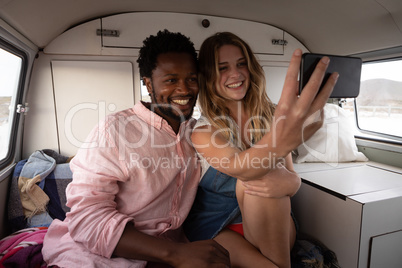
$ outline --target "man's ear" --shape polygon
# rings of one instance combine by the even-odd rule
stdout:
[[[147,77],[143,77],[143,80],[149,94],[151,94],[153,90],[152,89],[152,82],[151,78]]]

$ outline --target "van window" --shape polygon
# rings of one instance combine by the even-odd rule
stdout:
[[[386,137],[400,139],[402,135],[402,78],[401,74],[402,70],[402,58],[383,61],[376,61],[363,63],[362,68],[360,92],[359,96],[355,99],[356,117],[357,125],[360,131],[372,134],[379,134]],[[353,103],[349,100],[343,108],[353,109]]]
[[[16,54],[15,54],[9,49],[4,46],[0,42],[0,162],[6,159],[9,154],[11,148],[13,134],[12,132],[14,123],[16,118],[17,100],[20,77],[23,62],[23,58]]]
[[[151,101],[148,91],[146,87],[143,83],[143,81],[142,79],[140,84],[141,86],[141,100],[144,102],[149,102]]]

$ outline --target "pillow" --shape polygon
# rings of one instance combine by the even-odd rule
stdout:
[[[296,163],[309,162],[333,162],[368,161],[368,158],[362,153],[358,151],[353,132],[354,127],[345,110],[334,104],[326,104],[324,107],[324,121],[323,125],[312,137],[297,148],[298,155],[295,161]]]

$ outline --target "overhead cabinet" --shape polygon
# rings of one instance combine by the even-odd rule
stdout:
[[[260,23],[240,20],[236,19],[221,18],[208,16],[174,13],[128,13],[102,18],[102,29],[105,34],[102,38],[102,46],[107,47],[130,48],[140,48],[143,44],[143,40],[151,34],[155,34],[160,30],[167,29],[173,32],[180,32],[191,38],[197,50],[199,49],[203,41],[208,37],[217,32],[228,31],[235,33],[245,40],[253,40],[252,50],[258,54],[283,54],[283,46],[279,41],[273,45],[272,40],[283,40],[284,36],[284,31],[272,26]],[[207,28],[203,26],[203,21],[209,25]]]

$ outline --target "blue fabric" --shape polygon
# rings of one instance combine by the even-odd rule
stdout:
[[[64,163],[68,160],[68,157],[63,156],[51,150],[44,150],[34,152],[29,159],[19,161],[15,167],[9,191],[8,208],[8,218],[12,232],[32,226],[40,226],[47,227],[53,219],[57,219],[64,220],[66,212],[70,211],[66,204],[66,195],[65,191],[67,186],[72,180],[72,173],[68,163]],[[43,187],[43,191],[48,195],[49,199],[46,212],[34,216],[30,219],[26,219],[23,212],[18,184],[19,177],[23,175],[33,177],[40,174],[42,179],[38,186]]]
[[[36,227],[49,227],[51,223],[53,220],[49,214],[48,212],[45,212],[40,214],[32,216],[31,218],[27,218],[27,226],[31,228]]]
[[[65,193],[67,186],[72,180],[72,173],[69,166],[69,163],[65,163],[61,164],[57,164],[53,172],[49,174],[46,178],[46,183],[43,191],[47,194],[49,198],[49,202],[47,206],[48,211],[51,217],[54,219],[64,220],[66,212],[70,210],[66,205],[66,193]]]
[[[47,155],[44,152],[40,151],[35,151],[29,158],[28,160],[22,168],[20,176],[31,179],[39,175],[41,179],[39,183],[39,187],[44,190],[45,179],[54,169],[56,165],[56,163],[55,159]]]
[[[239,208],[236,196],[236,185],[237,179],[226,174],[222,173],[211,167],[210,167],[204,175],[200,182],[195,200],[191,210],[184,224],[184,230],[188,239],[191,241],[210,239],[214,238],[221,230],[229,224],[242,222],[240,208]]]

